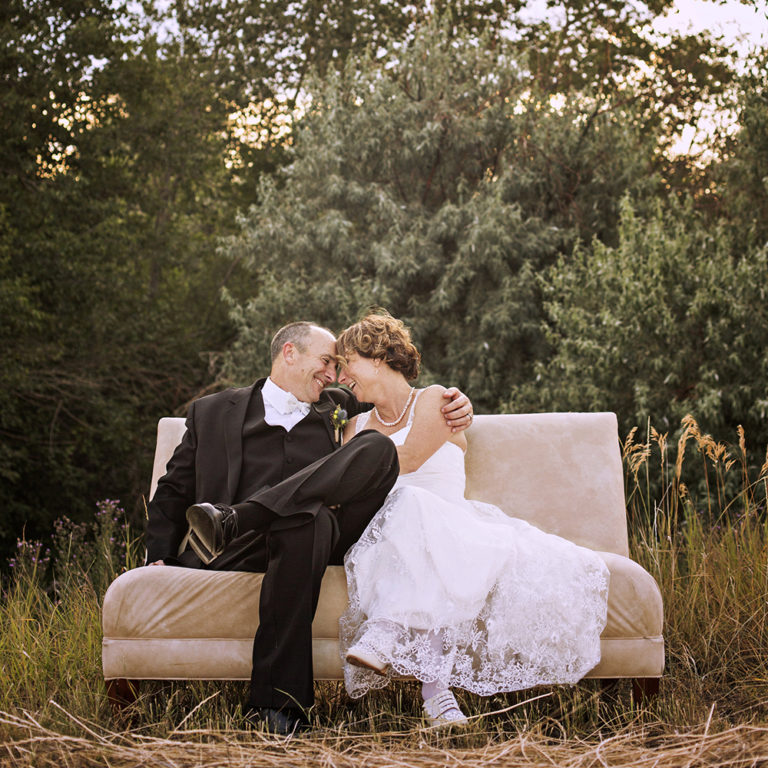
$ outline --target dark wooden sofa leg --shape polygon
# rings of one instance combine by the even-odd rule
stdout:
[[[601,694],[614,694],[620,681],[618,678],[597,678],[597,683]]]
[[[125,679],[111,679],[105,681],[108,700],[113,710],[116,714],[120,714],[128,706],[136,701],[138,694],[138,681]]]
[[[617,696],[619,688],[620,679],[616,677],[599,677],[594,679],[597,685],[598,696],[602,699],[612,699]]]
[[[660,678],[656,677],[649,677],[647,678],[633,678],[632,683],[632,694],[634,703],[638,705],[649,703],[659,693],[660,685]]]

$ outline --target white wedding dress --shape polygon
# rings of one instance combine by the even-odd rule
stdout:
[[[447,441],[417,471],[401,475],[380,510],[344,559],[350,603],[339,624],[342,660],[351,646],[362,647],[390,665],[384,676],[346,662],[344,669],[346,690],[354,698],[386,685],[391,677],[412,676],[423,682],[462,688],[482,695],[519,690],[540,684],[575,683],[594,667],[600,659],[600,635],[607,621],[608,569],[596,553],[509,516],[493,505],[464,499],[465,476],[463,451]],[[403,444],[411,426],[415,402],[405,427],[390,436],[397,445]],[[358,415],[356,431],[364,429],[370,414]]]

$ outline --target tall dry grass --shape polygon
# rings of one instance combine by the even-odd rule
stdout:
[[[638,440],[634,429],[623,444],[632,555],[657,579],[664,601],[667,668],[665,678],[664,715],[677,724],[697,722],[708,705],[715,703],[719,715],[729,722],[748,722],[768,715],[768,582],[768,453],[762,465],[750,463],[744,432],[740,427],[734,445],[719,442],[701,431],[693,417],[684,417],[681,434],[673,447],[666,436],[649,426],[645,440]]]
[[[22,547],[12,576],[3,580],[0,613],[0,762],[22,766],[75,765],[271,765],[275,763],[339,766],[355,764],[426,765],[667,765],[768,765],[768,630],[765,625],[768,608],[768,463],[750,463],[744,434],[740,429],[732,446],[717,442],[686,417],[676,441],[648,426],[642,438],[634,429],[623,445],[632,555],[657,578],[665,603],[667,667],[659,698],[641,709],[633,705],[626,682],[607,694],[594,682],[485,698],[459,693],[465,708],[477,716],[467,730],[452,735],[426,729],[419,717],[420,699],[417,684],[406,682],[351,703],[340,683],[318,683],[312,735],[289,741],[243,730],[239,710],[245,686],[237,683],[146,683],[137,704],[118,718],[107,707],[100,670],[100,601],[107,584],[125,564],[136,565],[140,548],[111,505],[88,531],[71,524],[60,526],[50,556],[35,542]]]

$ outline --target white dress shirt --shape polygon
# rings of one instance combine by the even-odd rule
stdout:
[[[288,432],[310,412],[310,404],[299,400],[292,394],[277,386],[268,376],[262,388],[262,394],[264,405],[264,416],[266,423],[272,426],[282,426]]]

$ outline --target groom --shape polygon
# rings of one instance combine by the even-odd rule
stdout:
[[[336,380],[335,338],[329,330],[304,321],[281,327],[271,342],[271,375],[246,388],[228,390],[198,399],[189,408],[184,437],[174,453],[148,507],[147,540],[147,565],[176,565],[217,570],[243,570],[263,573],[247,718],[277,733],[290,733],[305,723],[304,711],[313,705],[313,684],[311,626],[326,565],[342,563],[345,552],[359,537],[397,479],[398,463],[394,444],[380,433],[367,429],[340,447],[332,416],[338,405],[351,417],[364,409],[347,390],[328,386]],[[455,429],[465,429],[471,421],[471,403],[456,389],[446,391],[445,419]],[[195,524],[191,547],[187,546],[188,519]]]

